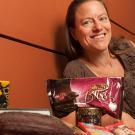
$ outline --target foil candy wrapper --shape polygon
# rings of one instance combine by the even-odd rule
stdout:
[[[69,107],[68,101],[74,100],[73,101],[75,106],[76,105],[79,107],[95,107],[99,108],[104,112],[102,113],[107,113],[116,118],[120,119],[121,117],[122,112],[123,88],[123,78],[121,77],[89,77],[87,78],[81,78],[65,79],[61,79],[55,80],[51,79],[47,80],[47,86],[48,94],[52,108],[57,105],[64,107],[64,104],[67,103]]]

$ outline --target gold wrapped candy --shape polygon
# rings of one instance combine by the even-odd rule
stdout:
[[[76,112],[76,123],[80,122],[91,123],[92,123],[96,125],[101,125],[101,119],[102,113],[101,109],[94,107],[79,107]]]

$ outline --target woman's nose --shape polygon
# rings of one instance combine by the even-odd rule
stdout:
[[[100,22],[96,20],[97,21],[94,21],[93,27],[92,31],[93,29],[93,32],[98,32],[102,31],[102,26]]]

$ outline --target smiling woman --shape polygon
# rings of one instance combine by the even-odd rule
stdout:
[[[82,55],[86,54],[85,55],[90,52],[92,53],[96,52],[101,49],[101,51],[107,48],[110,40],[111,38],[111,27],[109,19],[107,12],[102,4],[101,4],[97,1],[92,1],[90,2],[85,2],[85,3],[80,5],[79,8],[77,8],[75,15],[75,28],[72,28],[70,29],[71,33],[75,40],[79,42],[81,46],[85,49],[85,53]],[[91,6],[91,8],[88,7]]]
[[[68,9],[66,18],[67,36],[67,40],[68,40],[66,53],[69,60],[65,68],[63,75],[66,78],[90,77],[124,77],[124,91],[125,91],[123,111],[122,118],[123,122],[129,127],[134,127],[135,123],[135,111],[133,103],[134,103],[135,89],[133,85],[135,72],[134,73],[135,67],[135,49],[133,43],[128,40],[124,38],[112,38],[112,34],[111,25],[107,9],[103,1],[101,0],[75,0],[70,4]],[[113,118],[108,115],[104,115],[102,121],[102,125],[113,124],[119,120]],[[68,116],[63,118],[65,120],[70,119],[69,116],[73,118],[73,113]],[[73,122],[75,125],[75,118]]]

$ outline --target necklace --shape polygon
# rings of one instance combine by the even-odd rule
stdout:
[[[105,68],[101,70],[98,69],[97,71],[95,67],[94,69],[94,65],[93,67],[92,64],[88,63],[87,61],[83,59],[79,59],[86,67],[98,77],[99,77],[103,76],[101,77],[106,76],[112,76],[113,74],[113,72],[111,60],[110,59],[110,64],[109,62],[110,66],[111,69],[109,70],[107,71],[109,72],[105,72]]]

